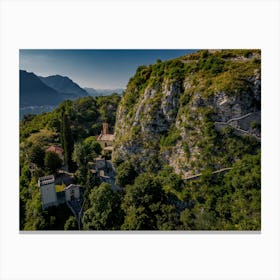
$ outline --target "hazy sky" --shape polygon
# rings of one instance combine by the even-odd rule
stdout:
[[[187,53],[193,52],[195,50],[184,50],[179,50],[20,50],[19,60],[20,69],[35,73],[40,76],[46,76],[58,74],[63,76],[67,76],[82,87],[90,87],[99,89],[118,88],[125,88],[129,78],[133,76],[137,67],[141,65],[154,64],[157,59],[166,60],[181,56]]]

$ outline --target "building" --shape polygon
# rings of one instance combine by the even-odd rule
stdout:
[[[77,220],[79,229],[80,229],[81,222],[83,215],[83,210],[84,200],[82,199],[84,191],[83,187],[79,185],[70,184],[69,186],[65,187],[65,185],[55,185],[55,180],[54,175],[50,175],[43,177],[39,178],[38,183],[41,192],[42,208],[45,209],[52,206],[55,206],[66,203],[66,204],[72,212]]]
[[[101,134],[98,136],[97,140],[100,144],[102,148],[102,149],[111,150],[112,150],[113,144],[115,139],[114,134],[109,134],[109,128],[108,123],[103,123],[103,128]]]
[[[63,162],[64,160],[64,154],[63,156],[64,150],[62,148],[54,145],[52,145],[46,149],[45,152],[53,152],[57,154],[62,160]]]
[[[77,200],[81,199],[80,198],[80,187],[81,186],[72,184],[67,187],[66,187],[64,191],[65,191],[65,197],[66,201],[72,201],[76,199]]]
[[[38,183],[38,184],[40,188],[41,194],[42,208],[45,209],[51,206],[55,206],[58,205],[57,197],[56,192],[55,184],[55,180],[53,175],[48,175],[50,176],[41,177],[39,178]]]
[[[94,161],[94,165],[93,165],[96,170],[105,169],[107,166],[107,162],[105,158],[97,157],[99,158],[95,158]]]
[[[70,184],[70,185],[66,187],[63,183],[63,185],[56,185],[54,175],[48,175],[50,176],[40,177],[38,181],[38,185],[40,188],[41,194],[42,208],[45,209],[52,206],[56,206],[60,204],[62,204],[68,201],[79,200],[82,198],[83,194],[83,187],[79,185]]]

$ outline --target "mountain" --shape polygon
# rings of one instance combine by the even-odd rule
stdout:
[[[30,73],[24,70],[20,70],[20,107],[30,106],[47,105],[55,105],[59,104],[62,100],[58,92],[41,81],[34,73]]]
[[[64,100],[68,99],[72,100],[81,97],[85,97],[89,96],[88,93],[77,84],[67,77],[63,77],[59,75],[55,75],[47,77],[40,77],[34,74],[35,73],[30,73],[24,70],[20,70],[20,118],[27,114],[38,114],[44,112],[48,112],[52,110],[57,106]]]
[[[100,95],[97,90],[93,88],[89,88],[85,87],[84,90],[86,90],[89,95],[94,96],[99,96]]]
[[[84,88],[88,93],[89,95],[94,96],[104,96],[111,95],[113,93],[118,93],[119,95],[123,95],[122,94],[124,90],[124,89],[119,88],[113,89],[101,89],[87,88],[88,87]]]
[[[51,75],[53,76],[43,77],[39,77],[43,83],[61,93],[64,99],[74,99],[76,98],[88,96],[88,95],[87,91],[83,89],[76,83],[69,78],[65,76],[57,75]]]
[[[186,179],[207,170],[217,171],[226,168],[231,168],[233,164],[247,154],[254,154],[260,149],[261,107],[261,54],[259,50],[203,50],[183,57],[138,68],[134,76],[129,82],[118,109],[115,130],[116,140],[113,155],[114,163],[131,162],[139,173],[146,172],[153,172],[167,166],[171,167],[175,173]]]

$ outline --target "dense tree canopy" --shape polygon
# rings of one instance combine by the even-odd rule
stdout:
[[[33,145],[30,150],[29,157],[30,162],[31,162],[38,165],[38,167],[42,167],[44,166],[44,162],[45,152],[39,145]]]
[[[76,220],[74,216],[70,216],[68,220],[66,221],[64,226],[64,230],[76,230],[78,229],[78,225]]]
[[[64,153],[65,163],[67,167],[70,171],[73,171],[74,167],[72,159],[72,155],[74,147],[72,146],[74,146],[70,124],[69,119],[67,114],[63,113],[62,116],[62,137],[61,135],[63,150],[64,148]]]
[[[126,215],[122,229],[131,230],[152,230],[159,229],[164,230],[171,229],[175,229],[178,221],[178,216],[176,212],[176,208],[174,205],[168,204],[168,200],[165,192],[162,187],[162,182],[156,178],[152,173],[143,173],[136,178],[133,185],[127,185],[125,191],[125,195],[123,200],[122,207]]]
[[[84,145],[89,146],[90,150],[91,153],[95,152],[96,155],[100,155],[102,150],[102,149],[99,143],[97,142],[96,137],[92,136],[88,137],[83,141]]]
[[[119,229],[122,223],[122,219],[123,215],[120,207],[121,199],[120,194],[113,190],[110,184],[106,183],[102,183],[99,187],[93,189],[89,195],[90,203],[91,207],[85,212],[83,219],[83,228],[87,230],[98,230]]]
[[[116,182],[119,186],[124,187],[129,184],[131,184],[133,183],[135,178],[137,175],[137,173],[135,169],[133,164],[129,161],[126,161],[122,163],[117,167],[117,171]]]
[[[45,153],[44,164],[47,170],[51,173],[55,173],[62,165],[62,160],[55,152],[49,151]]]

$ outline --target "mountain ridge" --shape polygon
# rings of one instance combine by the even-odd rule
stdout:
[[[86,97],[90,95],[76,83],[67,76],[55,75],[44,77],[39,76],[32,72],[20,69],[19,73],[20,79],[20,117],[27,114],[36,114],[44,112],[48,112],[52,110],[57,106],[63,101],[68,99],[73,100],[82,97]]]
[[[39,105],[54,105],[59,104],[62,100],[58,92],[44,83],[32,72],[28,72],[24,70],[20,70],[19,76],[20,84],[20,107],[26,106]]]
[[[46,77],[38,76],[41,80],[43,82],[50,87],[54,89],[58,92],[59,92],[65,97],[73,98],[82,97],[88,96],[88,93],[76,83],[73,80],[66,76],[62,76],[58,74],[49,76]]]
[[[116,142],[113,157],[115,162],[132,161],[139,172],[147,171],[152,163],[154,169],[160,169],[165,165],[172,167],[175,172],[184,178],[201,173],[205,169],[217,170],[229,167],[237,160],[241,158],[242,154],[235,146],[247,153],[254,153],[259,146],[260,137],[261,95],[260,50],[224,50],[210,51],[205,50],[165,62],[159,62],[153,65],[143,66],[138,68],[135,75],[129,82],[118,109],[116,124]]]
[[[110,89],[99,89],[86,87],[84,88],[88,93],[89,95],[94,96],[104,96],[111,95],[113,93],[118,93],[119,95],[123,95],[122,94],[124,90],[125,89],[120,88]]]

